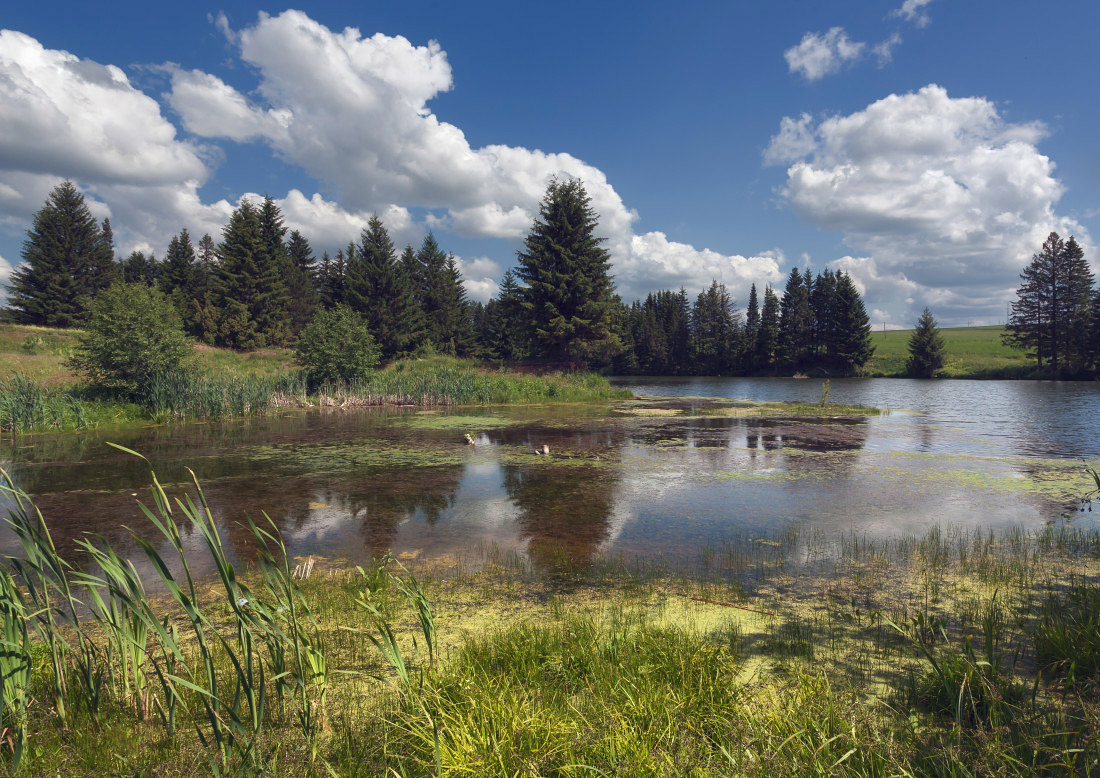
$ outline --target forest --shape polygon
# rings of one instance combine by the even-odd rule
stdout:
[[[598,369],[622,374],[743,375],[818,371],[822,374],[856,374],[873,352],[868,319],[860,294],[846,272],[792,270],[782,291],[749,289],[743,315],[729,289],[716,281],[692,299],[685,289],[656,291],[627,305],[615,290],[609,255],[598,236],[598,218],[580,181],[552,181],[514,268],[504,273],[497,295],[485,304],[468,298],[457,260],[429,232],[418,247],[396,247],[381,219],[374,215],[356,241],[317,257],[307,237],[286,227],[278,205],[269,197],[258,203],[242,200],[217,240],[207,233],[196,240],[186,228],[173,236],[161,258],[139,251],[117,258],[110,219],[96,222],[76,185],[67,181],[54,188],[28,230],[20,264],[10,278],[5,318],[13,323],[77,328],[88,318],[88,303],[116,282],[157,288],[172,304],[187,335],[203,343],[242,350],[292,345],[318,312],[345,305],[363,319],[385,362],[424,351],[478,359],[570,369]]]

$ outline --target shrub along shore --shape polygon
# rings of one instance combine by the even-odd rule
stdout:
[[[923,536],[884,540],[801,532],[733,538],[683,568],[610,559],[578,568],[564,557],[537,571],[515,556],[489,548],[475,560],[422,561],[413,570],[390,556],[363,566],[289,559],[274,527],[263,520],[250,526],[257,559],[247,567],[232,564],[201,494],[172,503],[154,479],[141,546],[160,579],[146,583],[103,542],[87,542],[77,561],[58,557],[45,522],[22,493],[13,520],[23,548],[0,578],[3,759],[10,770],[39,775],[160,774],[424,775],[1088,775],[1100,773],[1100,533],[1063,524],[1033,532],[936,529]],[[194,580],[188,571],[202,552],[218,571],[213,581]]]
[[[0,407],[0,431],[69,430],[115,423],[156,422],[189,419],[213,419],[264,414],[276,408],[328,405],[347,407],[369,405],[450,405],[588,401],[622,397],[625,393],[613,389],[605,378],[589,373],[555,373],[532,375],[470,360],[434,355],[400,360],[370,373],[367,378],[346,384],[310,385],[305,372],[293,363],[293,353],[286,349],[246,352],[197,347],[189,370],[155,377],[136,395],[121,396],[116,392],[79,382],[65,367],[65,361],[76,345],[79,332],[0,324],[0,377]]]

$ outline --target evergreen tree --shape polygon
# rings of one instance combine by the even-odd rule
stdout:
[[[120,279],[126,284],[144,284],[151,287],[156,284],[159,272],[159,265],[153,253],[147,255],[140,251],[133,251],[127,258],[120,263],[119,270]]]
[[[907,374],[914,377],[933,378],[944,365],[944,340],[938,329],[931,311],[925,307],[910,338],[908,345],[909,357],[907,361]]]
[[[186,227],[180,234],[172,238],[157,278],[158,287],[168,298],[176,309],[187,333],[193,335],[200,335],[199,314],[201,310],[200,299],[196,294],[197,263],[195,251]]]
[[[531,345],[539,356],[557,361],[570,361],[583,365],[608,362],[621,346],[612,329],[613,291],[609,253],[601,245],[603,239],[596,237],[597,217],[583,185],[577,180],[560,181],[555,178],[550,183],[536,219],[518,256],[518,277],[524,285],[522,303],[530,325]]]
[[[829,330],[827,348],[827,359],[830,365],[846,373],[856,373],[873,356],[874,350],[871,340],[871,328],[862,298],[850,277],[845,271],[838,271],[835,275],[835,293],[831,324]]]
[[[778,342],[779,312],[779,299],[770,286],[766,286],[757,335],[755,365],[757,370],[770,370],[775,365],[776,351]]]
[[[525,330],[522,319],[521,288],[517,283],[515,273],[509,268],[502,277],[497,296],[491,303],[496,303],[495,307],[489,314],[493,348],[500,358],[512,361],[522,360],[526,356]]]
[[[109,217],[104,217],[101,228],[102,242],[112,263],[115,261],[115,246],[113,232]]]
[[[383,360],[389,360],[410,350],[420,337],[423,326],[419,316],[420,310],[414,299],[411,285],[396,254],[394,246],[382,221],[376,216],[372,216],[367,228],[363,230],[354,261],[347,266],[346,298],[349,306],[361,313],[380,348]]]
[[[261,326],[267,315],[262,310],[270,295],[264,266],[266,254],[260,232],[259,212],[249,201],[245,200],[233,213],[223,232],[223,241],[219,244],[217,271],[213,281],[214,303],[218,311],[218,343],[235,349],[254,349],[268,345],[267,337]]]
[[[196,264],[193,275],[193,289],[192,296],[194,309],[191,318],[195,323],[195,335],[211,345],[217,340],[218,326],[218,312],[213,299],[213,284],[218,262],[216,248],[212,237],[207,232],[199,241]]]
[[[812,313],[813,323],[811,342],[813,352],[818,359],[823,358],[826,354],[832,318],[836,286],[835,274],[829,268],[819,273],[810,293],[810,305]]]
[[[757,341],[760,324],[760,312],[756,287],[754,282],[750,288],[746,317],[744,339],[746,346],[742,351],[741,358],[741,368],[747,372],[751,372],[754,366],[755,354],[755,346]]]
[[[284,241],[287,230],[280,210],[271,197],[265,197],[258,212],[261,252],[257,258],[260,275],[257,285],[263,299],[262,305],[256,305],[252,310],[257,319],[257,330],[263,334],[268,345],[284,345],[290,341],[291,330],[288,312],[290,297],[288,284],[291,274],[291,261]]]
[[[320,305],[320,300],[316,287],[316,280],[314,276],[314,259],[312,249],[307,239],[299,231],[295,230],[289,233],[285,248],[288,261],[286,283],[289,298],[287,304],[287,314],[290,331],[294,334],[299,334],[312,318]]]
[[[712,280],[711,286],[699,295],[692,310],[691,321],[691,346],[693,369],[697,374],[708,375],[728,374],[732,370],[733,356],[738,344],[739,327],[733,313],[731,299],[724,285]]]
[[[1083,366],[1088,360],[1084,333],[1090,329],[1092,283],[1093,279],[1080,247],[1072,237],[1068,243],[1053,231],[1021,275],[1022,282],[1017,292],[1017,300],[1012,304],[1003,339],[1009,345],[1030,350],[1041,371],[1045,359],[1051,371],[1056,373],[1065,368],[1072,370]]]
[[[7,318],[18,323],[65,327],[78,326],[84,319],[84,301],[103,291],[115,276],[113,256],[100,228],[87,206],[83,196],[70,181],[65,181],[50,192],[44,205],[35,215],[22,250],[22,264],[13,271],[8,286]]]
[[[799,369],[805,365],[812,339],[813,319],[810,303],[808,286],[798,268],[792,268],[790,272],[780,304],[779,333],[777,362],[787,369]],[[807,271],[806,280],[810,277]]]

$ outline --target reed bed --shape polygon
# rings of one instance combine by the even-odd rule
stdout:
[[[267,516],[246,523],[256,558],[243,565],[226,546],[202,494],[170,501],[151,472],[151,502],[140,509],[149,532],[134,539],[155,574],[150,582],[100,538],[87,538],[75,560],[58,555],[45,520],[26,496],[9,485],[11,525],[21,547],[0,577],[0,683],[4,765],[12,772],[49,775],[155,774],[448,775],[1091,775],[1100,773],[1100,530],[1068,524],[1003,532],[944,526],[918,537],[878,538],[791,530],[775,536],[744,535],[700,552],[690,565],[605,558],[582,566],[563,558],[549,571],[491,547],[472,558],[420,563],[414,574],[390,556],[362,565],[294,563]],[[212,581],[192,577],[195,553],[208,555],[217,571]]]
[[[624,396],[624,392],[612,388],[605,378],[591,373],[535,376],[486,367],[472,361],[443,357],[407,360],[375,372],[367,381],[350,385],[309,386],[305,374],[298,370],[260,374],[179,372],[156,377],[134,397],[106,395],[94,387],[49,387],[20,373],[0,382],[0,431],[23,432],[78,429],[103,423],[142,419],[160,423],[190,419],[203,420],[263,415],[275,408],[323,406],[340,407],[391,405],[441,406],[590,401]]]
[[[617,398],[629,395],[620,390],[614,390],[606,379],[594,373],[531,375],[500,369],[494,370],[471,361],[442,357],[404,360],[373,373],[368,380],[349,386],[323,386],[318,388],[318,402],[325,405],[349,406],[362,405],[407,405],[430,406],[461,405],[523,404],[543,402],[572,402]]]

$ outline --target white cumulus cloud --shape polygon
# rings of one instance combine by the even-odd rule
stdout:
[[[282,162],[305,173],[325,196],[299,186],[276,198],[291,229],[300,229],[320,251],[354,241],[372,213],[379,213],[397,244],[417,243],[426,228],[503,241],[509,259],[533,221],[550,177],[576,177],[584,182],[611,255],[616,280],[627,299],[666,284],[702,289],[716,276],[732,286],[740,279],[780,280],[776,252],[746,257],[669,241],[662,232],[636,234],[637,213],[626,206],[601,169],[570,154],[495,144],[473,148],[460,128],[436,117],[429,102],[455,85],[449,61],[439,42],[416,44],[399,35],[365,35],[355,28],[332,30],[296,10],[274,16],[260,14],[254,24],[234,31],[224,13],[210,18],[244,66],[232,72],[256,80],[248,87],[232,85],[214,74],[170,63],[158,68],[168,75],[167,116],[157,101],[134,86],[121,68],[45,47],[34,38],[18,32],[0,31],[0,218],[0,229],[18,236],[54,185],[69,177],[82,189],[96,218],[111,217],[120,254],[135,249],[163,251],[171,236],[185,226],[197,237],[207,231],[217,239],[241,195],[209,202],[200,195],[220,160],[236,151],[234,144],[265,144]],[[467,273],[472,296],[481,299],[492,293],[502,268],[481,264]]]
[[[816,81],[827,75],[838,72],[846,65],[858,60],[862,55],[866,47],[864,43],[851,41],[843,27],[833,27],[825,33],[806,33],[799,44],[784,52],[784,56],[788,64],[790,72],[800,74],[809,81]]]
[[[444,51],[435,40],[419,46],[400,36],[364,35],[356,28],[333,31],[299,11],[287,11],[276,16],[261,14],[255,24],[233,34],[242,58],[259,76],[252,100],[214,76],[197,71],[175,70],[169,102],[190,131],[205,137],[238,140],[261,138],[283,159],[334,189],[341,208],[349,214],[381,213],[398,205],[432,210],[425,225],[470,237],[501,238],[516,244],[529,229],[551,176],[575,177],[583,180],[612,254],[617,281],[626,289],[648,291],[667,277],[696,289],[709,283],[711,270],[723,263],[735,268],[744,258],[697,250],[686,244],[669,244],[660,233],[637,236],[632,227],[639,216],[625,205],[601,170],[571,155],[504,145],[471,146],[461,129],[436,117],[427,104],[435,95],[453,88],[452,72]]]
[[[912,318],[926,303],[946,322],[957,309],[977,310],[990,323],[1003,319],[1004,301],[1014,294],[1020,270],[1051,230],[1074,235],[1087,247],[1091,245],[1087,231],[1078,223],[1054,212],[1064,188],[1054,176],[1054,164],[1036,148],[1045,131],[1040,123],[1013,124],[1003,120],[991,100],[975,97],[951,98],[941,86],[930,85],[914,93],[889,96],[847,116],[833,116],[814,123],[805,117],[784,120],[764,158],[789,163],[783,197],[800,218],[823,229],[843,231],[845,242],[865,256],[843,258],[834,264],[849,271],[867,290],[869,304]]]

